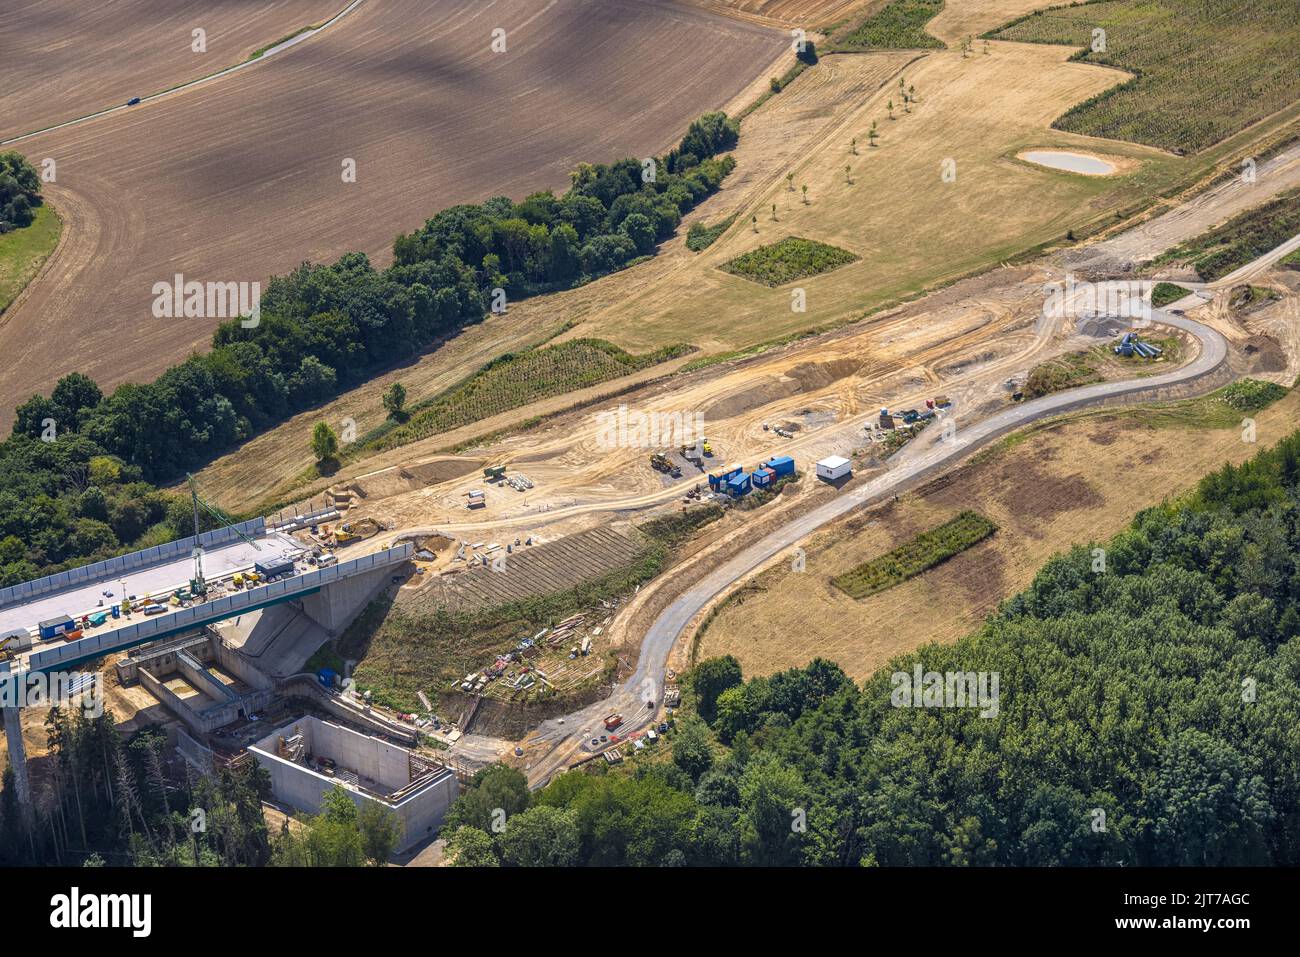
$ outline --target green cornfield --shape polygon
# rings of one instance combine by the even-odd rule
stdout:
[[[877,558],[859,565],[832,579],[832,584],[853,598],[860,599],[885,590],[914,577],[973,546],[997,531],[998,526],[986,517],[968,509],[942,525],[919,535],[908,542]]]
[[[944,0],[894,0],[858,24],[840,32],[834,32],[828,50],[832,52],[851,52],[878,49],[926,49],[943,47],[943,43],[925,31],[925,25],[944,8]]]
[[[1053,126],[1066,131],[1145,144],[1184,154],[1198,152],[1300,99],[1300,20],[1295,3],[1276,0],[1096,0],[1033,13],[988,34],[993,39],[1068,45],[1081,48],[1074,58],[1089,63],[1114,67],[1134,74],[1132,79],[1078,104],[1057,119]]]

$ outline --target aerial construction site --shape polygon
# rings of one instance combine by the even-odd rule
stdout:
[[[1201,867],[1298,864],[1292,738],[1297,702],[1300,317],[1300,21],[1292,4],[1174,0],[631,0],[180,4],[125,0],[140,35],[68,7],[52,19],[20,0],[13,72],[24,94],[0,105],[0,341],[9,346],[0,458],[0,681],[6,736],[0,804],[0,863],[249,866],[806,866]],[[171,832],[182,805],[223,821],[221,834]]]

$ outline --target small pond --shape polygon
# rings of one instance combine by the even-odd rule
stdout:
[[[1033,150],[1020,153],[1017,158],[1055,169],[1087,175],[1110,175],[1116,172],[1116,166],[1095,156],[1085,154],[1061,151]]]

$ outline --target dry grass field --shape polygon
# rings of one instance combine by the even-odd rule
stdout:
[[[724,104],[788,50],[781,32],[663,0],[575,0],[558,5],[539,0],[511,0],[486,6],[469,0],[369,0],[329,31],[246,71],[134,110],[19,143],[29,158],[59,157],[59,182],[47,192],[67,223],[68,239],[0,330],[0,350],[31,376],[5,378],[0,404],[6,410],[67,371],[82,370],[105,386],[152,376],[208,340],[217,320],[157,320],[151,315],[152,286],[179,273],[198,281],[263,281],[306,260],[329,261],[352,249],[385,261],[393,238],[449,204],[565,186],[576,163],[660,152],[679,138],[695,115]],[[507,52],[491,51],[491,30],[507,29]],[[356,160],[357,182],[343,183],[343,160]]]
[[[734,172],[717,195],[695,210],[655,259],[573,291],[515,303],[508,316],[490,317],[439,350],[253,440],[199,475],[203,486],[232,508],[321,491],[326,481],[303,488],[300,478],[312,463],[307,441],[313,421],[356,419],[359,435],[382,420],[381,393],[395,379],[407,385],[410,404],[437,393],[496,355],[542,340],[574,322],[571,336],[603,331],[625,344],[677,337],[719,352],[826,320],[860,315],[883,293],[868,282],[890,254],[878,246],[921,246],[943,233],[958,246],[982,230],[995,232],[1020,215],[1040,216],[1002,183],[1004,176],[1052,202],[1058,183],[1067,195],[1101,189],[1102,200],[1162,186],[1154,167],[1189,163],[1162,155],[1112,184],[1060,174],[1014,160],[1014,145],[999,154],[985,180],[969,187],[964,159],[955,185],[934,183],[984,193],[994,205],[976,208],[962,222],[939,216],[934,230],[889,229],[864,239],[852,216],[829,203],[809,206],[800,233],[825,234],[812,212],[821,210],[846,249],[873,242],[871,259],[808,281],[810,315],[790,313],[788,288],[768,290],[715,269],[737,249],[779,238],[761,217],[758,237],[742,220],[702,255],[686,250],[683,238],[691,222],[716,223],[777,196],[789,204],[784,173],[833,146],[843,150],[865,102],[879,100],[898,74],[936,61],[937,53],[910,67],[916,53],[900,52],[823,57],[817,66],[745,119]],[[908,307],[845,330],[847,338],[783,350],[734,374],[725,370],[705,383],[641,393],[635,401],[664,401],[666,408],[703,409],[718,429],[724,457],[764,441],[760,424],[810,404],[848,417],[928,388],[952,389],[971,372],[1005,375],[1028,372],[1048,344],[1035,342],[1030,327],[1042,301],[1035,272],[1000,270],[983,282],[960,283]],[[1196,232],[1256,196],[1234,182],[1118,238],[1072,249],[1069,256],[1138,259]],[[569,471],[554,476],[566,485],[604,488],[609,474],[634,466],[630,461],[594,463],[580,443],[587,424],[565,417],[525,436],[491,444],[490,456],[534,455],[542,447]],[[999,84],[1002,72],[1018,73],[1018,104],[1039,97],[1030,143],[1047,142],[1054,105],[1045,102],[1033,70],[1012,68],[1018,56],[1047,57],[1046,74],[1075,73],[1064,48],[994,43],[990,55],[977,54],[964,63],[955,52],[945,68],[956,75],[998,67],[984,82]],[[978,119],[1022,124],[1010,99],[980,105],[974,88],[960,101],[978,114],[966,120],[937,93],[928,103],[919,83],[917,113],[883,125],[889,138],[923,120],[923,110],[953,112],[950,122],[972,141],[985,134]],[[950,22],[985,28],[1026,9],[1026,1],[952,0],[930,27]],[[471,436],[449,433],[359,462],[341,478],[419,461]],[[1300,179],[1300,161],[1291,152],[1260,167],[1268,192]],[[576,395],[518,410],[504,419],[519,420],[563,408],[582,397]],[[896,162],[885,144],[869,152],[860,136],[857,163]],[[908,265],[918,277],[945,264],[939,254]],[[864,221],[876,219],[874,199],[865,196],[855,215]],[[874,198],[892,207],[907,198],[892,188]],[[480,435],[512,423],[492,420],[470,431]],[[936,127],[928,141],[931,151],[943,147],[944,133]],[[989,399],[976,387],[965,392],[970,403]],[[918,205],[936,202],[922,190],[914,190]],[[903,176],[916,156],[897,158]],[[865,281],[860,287],[839,278],[851,274]],[[1115,145],[1148,158],[1154,151]],[[1084,211],[1105,217],[1104,203]],[[1085,67],[1090,83],[1103,71]],[[901,211],[900,223],[915,222],[910,212]],[[726,284],[733,298],[722,297],[718,285]],[[641,378],[671,371],[671,363]]]
[[[1025,587],[1046,559],[1076,544],[1102,541],[1127,526],[1136,512],[1184,492],[1201,476],[1229,461],[1239,462],[1294,430],[1300,408],[1300,393],[1295,392],[1257,415],[1259,445],[1243,443],[1235,416],[1182,415],[1165,411],[1095,412],[1063,419],[1012,440],[912,494],[863,513],[805,542],[806,570],[799,574],[780,564],[751,580],[715,618],[699,638],[697,657],[735,654],[748,676],[803,665],[815,656],[829,657],[859,681],[896,656],[931,642],[950,642],[970,632],[1004,598]],[[912,580],[858,602],[830,585],[830,578],[950,519],[964,509],[975,509],[1001,527],[991,538]]]
[[[1078,229],[1138,199],[1180,162],[1153,150],[1070,137],[1047,128],[1060,111],[1122,79],[1118,72],[1067,62],[1067,48],[992,43],[990,53],[963,58],[954,50],[928,54],[901,71],[920,101],[906,114],[895,83],[861,97],[819,143],[776,173],[776,182],[741,209],[739,218],[717,242],[677,270],[655,262],[630,271],[568,336],[596,335],[637,351],[672,341],[689,341],[707,350],[726,351],[860,315],[874,307],[909,296]],[[751,249],[793,235],[828,243],[858,254],[860,262],[789,286],[761,291],[718,267]],[[1065,145],[1142,161],[1133,172],[1112,177],[1084,177],[1054,172],[1015,160],[1015,154],[1028,147]],[[793,287],[807,291],[806,313],[791,309]],[[947,160],[954,163],[955,181],[941,178]],[[880,135],[876,147],[867,145],[872,122]],[[888,100],[893,99],[895,119],[889,120]],[[794,173],[793,190],[783,177]]]
[[[0,141],[125,103],[130,98],[159,92],[237,64],[264,47],[304,27],[323,22],[346,6],[346,0],[191,0],[118,0],[112,3],[89,3],[84,0],[5,0],[0,43]],[[206,53],[192,51],[193,29],[206,31]]]

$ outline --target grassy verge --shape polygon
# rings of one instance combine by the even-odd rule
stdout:
[[[37,208],[33,222],[27,227],[0,235],[0,315],[4,312],[36,274],[57,245],[63,224],[47,202]]]
[[[1094,350],[1087,350],[1061,356],[1041,364],[1033,369],[1027,379],[1022,392],[1027,399],[1036,398],[1067,389],[1102,381],[1102,375],[1098,369],[1099,357]]]
[[[776,286],[792,281],[828,272],[858,260],[858,256],[844,249],[816,241],[795,237],[788,237],[776,243],[758,247],[720,266],[723,271],[770,286]]]
[[[944,0],[894,0],[859,23],[848,22],[833,29],[826,49],[831,52],[859,52],[877,49],[924,49],[941,48],[945,45],[926,31],[924,26],[944,8]]]
[[[1263,205],[1242,213],[1223,224],[1156,257],[1149,266],[1153,269],[1171,263],[1189,263],[1203,281],[1217,280],[1275,248],[1300,232],[1300,189],[1289,191]]]
[[[1152,291],[1151,302],[1154,307],[1159,308],[1163,307],[1179,300],[1190,294],[1191,290],[1177,284],[1168,282],[1161,282],[1156,284]]]
[[[266,52],[301,35],[310,31],[319,29],[321,24],[306,25],[291,33],[284,36],[279,39],[256,50],[249,57],[249,61],[258,59],[265,55]]]
[[[701,252],[715,241],[734,223],[736,216],[734,214],[713,225],[707,225],[701,222],[693,223],[688,231],[686,242],[687,248],[694,252]]]
[[[1293,4],[1280,4],[1272,0],[1218,0],[1214,3],[1179,0],[1107,0],[1062,6],[1032,13],[986,35],[994,39],[1079,46],[1075,59],[1128,71],[1133,78],[1074,106],[1053,123],[1056,128],[1087,135],[1138,142],[1183,154],[1197,152],[1292,104],[1300,94],[1300,59],[1294,55],[1300,40],[1300,23]]]
[[[877,558],[859,565],[832,579],[832,584],[853,598],[860,599],[885,590],[916,576],[969,548],[991,535],[997,530],[997,524],[977,513],[966,510],[950,521],[917,536],[910,541]]]
[[[387,422],[361,439],[358,450],[390,449],[487,418],[544,399],[589,387],[643,370],[690,352],[694,347],[676,344],[637,357],[603,340],[577,339],[520,354],[509,353],[497,358],[459,384],[410,408],[405,423]]]

